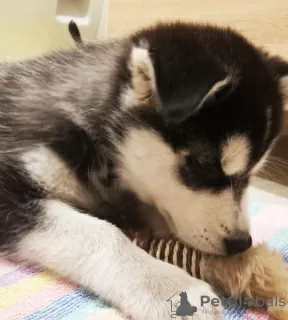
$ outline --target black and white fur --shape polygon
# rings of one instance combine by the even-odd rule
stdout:
[[[246,209],[245,197],[250,178],[265,160],[280,131],[283,103],[281,80],[288,72],[287,63],[276,57],[271,57],[230,29],[195,24],[174,23],[159,25],[143,30],[124,39],[98,44],[82,44],[76,49],[56,52],[34,60],[0,64],[0,250],[4,254],[49,268],[107,299],[136,320],[170,320],[169,297],[179,291],[186,291],[190,302],[199,309],[192,319],[222,319],[221,308],[210,305],[200,309],[200,295],[215,296],[208,284],[190,277],[183,271],[153,258],[135,246],[125,236],[119,228],[152,228],[155,236],[173,235],[197,249],[216,254],[234,253],[247,249],[251,244]]]

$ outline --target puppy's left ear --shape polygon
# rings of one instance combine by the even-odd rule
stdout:
[[[197,82],[193,81],[189,82],[190,86],[187,91],[187,85],[182,90],[181,86],[177,86],[179,91],[175,93],[171,90],[172,94],[167,93],[167,92],[160,94],[161,101],[163,106],[161,111],[166,121],[171,124],[178,124],[195,115],[205,106],[216,104],[228,97],[228,96],[234,89],[236,82],[229,76],[223,77],[218,79],[214,78],[214,73],[211,78],[208,74],[207,77],[203,82],[198,76]]]
[[[274,74],[277,80],[279,81],[281,89],[285,104],[285,109],[288,110],[288,61],[284,60],[282,57],[278,56],[270,56],[266,53],[266,58],[269,66]]]

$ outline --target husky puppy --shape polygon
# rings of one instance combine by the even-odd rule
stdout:
[[[28,61],[0,64],[0,252],[8,256],[46,267],[53,270],[106,299],[136,320],[169,320],[171,315],[169,297],[180,291],[185,291],[189,300],[198,310],[193,319],[222,319],[221,306],[201,305],[201,296],[216,297],[209,285],[190,276],[178,268],[154,259],[129,241],[120,229],[126,227],[151,228],[155,236],[173,236],[200,250],[218,255],[234,254],[247,249],[252,245],[246,211],[246,191],[251,177],[261,167],[280,131],[284,99],[284,80],[288,72],[288,64],[278,57],[271,57],[231,29],[212,26],[177,22],[153,26],[119,40],[93,44],[82,43],[78,48],[56,52]]]

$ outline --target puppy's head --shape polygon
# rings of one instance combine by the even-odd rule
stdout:
[[[123,109],[129,122],[129,127],[119,147],[120,161],[119,175],[124,186],[137,194],[140,199],[156,207],[168,225],[170,231],[183,241],[200,250],[217,254],[237,253],[246,249],[251,245],[246,209],[246,193],[250,178],[261,166],[280,130],[283,105],[280,82],[282,77],[288,74],[287,64],[279,59],[269,57],[232,30],[212,27],[178,23],[169,25],[161,25],[141,31],[132,37],[132,44],[128,65],[130,72],[130,81],[123,87],[121,99]]]

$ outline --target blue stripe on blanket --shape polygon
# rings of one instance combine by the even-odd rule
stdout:
[[[55,319],[59,320],[68,315],[73,313],[76,309],[84,307],[86,303],[89,303],[93,297],[92,295],[81,290],[77,290],[65,296],[58,299],[43,309],[39,311],[35,312],[24,318],[26,320],[32,320]],[[102,302],[98,301],[99,307]]]

